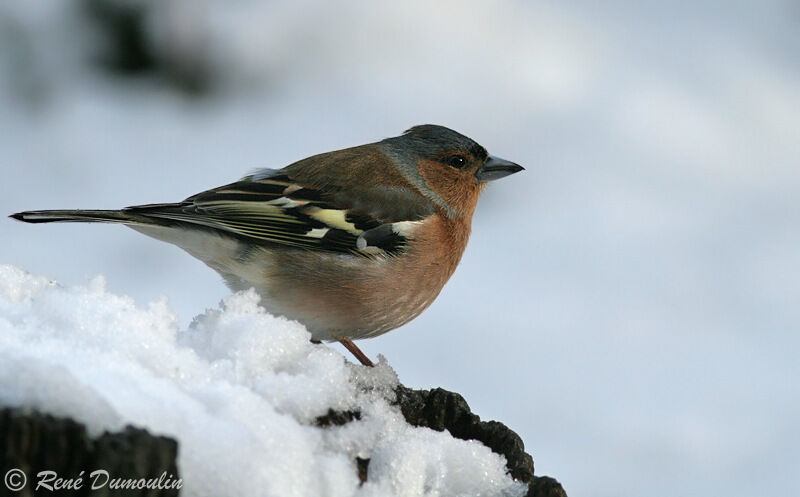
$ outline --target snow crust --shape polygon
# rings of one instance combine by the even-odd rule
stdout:
[[[525,487],[506,474],[505,459],[478,442],[457,440],[448,433],[410,426],[391,402],[398,377],[383,357],[373,369],[353,365],[331,347],[309,343],[310,335],[300,323],[267,314],[259,305],[259,297],[253,290],[235,294],[198,317],[183,330],[165,298],[139,307],[132,298],[107,292],[103,276],[94,277],[87,285],[67,287],[9,265],[0,265],[0,406],[30,407],[85,423],[93,435],[132,424],[179,440],[179,464],[185,495],[388,496],[524,495]],[[313,421],[331,410],[360,410],[362,418],[339,427],[318,428]],[[371,458],[368,482],[360,487],[354,458]]]

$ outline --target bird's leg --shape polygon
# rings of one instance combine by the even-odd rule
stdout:
[[[374,365],[372,361],[348,338],[344,338],[338,340],[341,344],[357,358],[361,363],[361,364],[369,367],[373,367]]]

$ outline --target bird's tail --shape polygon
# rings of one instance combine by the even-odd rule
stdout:
[[[141,216],[121,210],[40,210],[38,211],[29,211],[12,214],[10,217],[28,223],[71,222],[105,222],[131,224],[152,224],[152,221],[148,221]]]

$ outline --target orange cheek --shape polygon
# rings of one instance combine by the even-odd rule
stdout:
[[[478,197],[482,188],[472,172],[468,170],[461,170],[432,161],[421,161],[417,168],[429,187],[437,193],[453,208],[463,215],[471,215],[477,202]]]

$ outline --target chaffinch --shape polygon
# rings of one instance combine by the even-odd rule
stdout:
[[[268,312],[304,323],[315,342],[338,340],[365,365],[373,364],[351,340],[377,336],[411,321],[432,303],[459,263],[470,233],[472,216],[479,196],[487,182],[524,170],[520,165],[492,156],[473,140],[450,129],[432,124],[413,127],[403,134],[374,143],[312,156],[283,168],[258,170],[236,182],[200,193],[181,202],[135,206],[117,210],[55,210],[20,212],[10,217],[30,223],[73,221],[121,223],[152,237],[175,244],[217,271],[233,291],[255,288]]]

